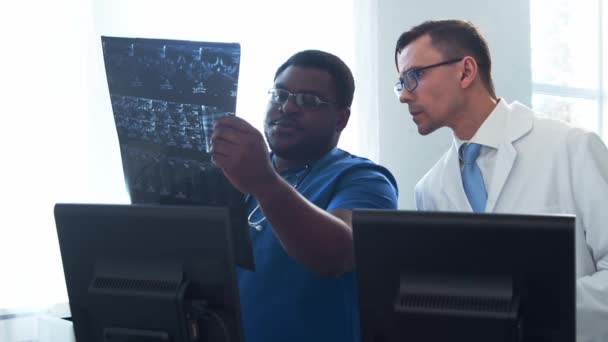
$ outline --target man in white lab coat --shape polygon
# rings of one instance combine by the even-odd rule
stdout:
[[[577,334],[579,341],[608,341],[608,149],[596,134],[560,121],[537,117],[530,109],[517,102],[509,103],[495,95],[491,75],[491,59],[486,41],[472,24],[458,20],[427,21],[402,34],[396,44],[395,61],[399,75],[395,90],[401,102],[407,105],[420,134],[426,135],[441,127],[450,127],[454,135],[452,146],[416,185],[416,202],[418,210],[464,211],[510,213],[576,214]]]

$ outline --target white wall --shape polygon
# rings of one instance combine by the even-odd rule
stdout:
[[[399,103],[392,90],[392,85],[397,81],[398,75],[394,65],[394,48],[397,39],[402,32],[426,20],[435,19],[458,19],[469,20],[479,27],[488,40],[493,62],[493,76],[497,95],[511,101],[517,100],[530,106],[531,93],[529,0],[513,0],[508,3],[483,0],[430,0],[422,1],[385,0],[378,1],[377,56],[379,77],[377,91],[380,121],[379,130],[379,162],[390,169],[396,177],[400,190],[399,209],[414,209],[414,185],[443,153],[447,148],[451,140],[451,131],[443,129],[425,137],[419,136],[406,106]]]

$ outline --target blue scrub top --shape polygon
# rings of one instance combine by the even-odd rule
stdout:
[[[324,278],[310,271],[286,254],[268,221],[263,219],[260,230],[249,228],[253,248],[255,271],[238,269],[238,277],[243,328],[246,342],[299,341],[315,342],[332,341],[360,341],[360,336],[355,273],[350,272],[334,278]],[[305,197],[319,207],[329,211],[333,209],[376,208],[397,209],[397,187],[395,179],[388,170],[366,159],[352,155],[336,147],[320,159],[302,168],[280,174]],[[258,204],[250,195],[247,200],[248,213],[252,213]],[[251,217],[252,222],[259,221],[264,213],[257,209]]]

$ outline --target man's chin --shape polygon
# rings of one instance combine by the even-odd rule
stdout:
[[[428,135],[432,133],[437,129],[435,128],[431,128],[422,126],[418,126],[418,133],[423,136],[424,136]]]
[[[333,143],[330,137],[311,139],[293,139],[296,137],[282,138],[279,136],[267,134],[267,141],[272,153],[283,159],[300,161],[304,160],[308,161],[316,159],[323,155],[329,150],[337,145],[337,142]]]

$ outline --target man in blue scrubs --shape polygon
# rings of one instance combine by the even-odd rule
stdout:
[[[239,288],[244,335],[247,342],[290,341],[359,341],[359,323],[355,284],[352,227],[352,208],[380,208],[395,209],[397,205],[397,186],[394,178],[388,170],[365,159],[350,154],[336,147],[341,133],[347,124],[354,92],[354,81],[350,70],[338,57],[322,51],[306,50],[293,55],[275,73],[274,87],[270,90],[264,132],[271,151],[269,156],[262,134],[241,118],[234,116],[223,118],[216,123],[212,140],[212,158],[233,185],[246,194],[249,213],[250,234],[254,250],[255,271],[239,270]]]

